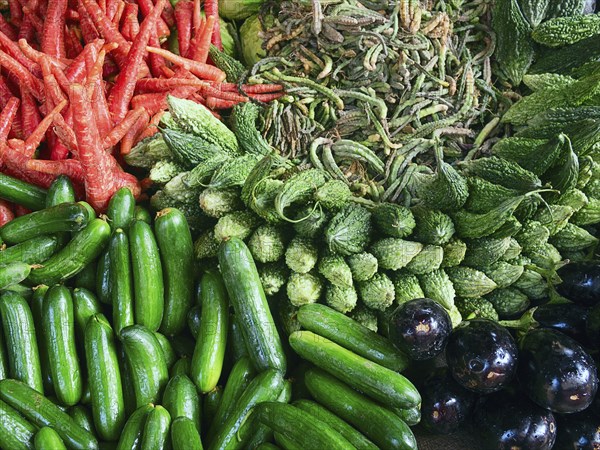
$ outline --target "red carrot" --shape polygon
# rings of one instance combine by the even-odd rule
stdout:
[[[0,226],[2,226],[14,219],[15,216],[10,203],[4,200],[0,199]]]
[[[175,11],[174,11],[179,49],[179,54],[185,57],[188,53],[192,32],[192,22],[194,5],[193,2],[187,1],[179,1],[175,6]]]
[[[158,55],[154,54],[149,54],[148,56],[149,64],[151,72],[154,77],[159,77],[162,72],[162,67],[166,65],[164,58]],[[156,47],[160,47],[160,43],[156,28],[155,26],[152,30],[148,43],[151,46]]]
[[[159,0],[149,16],[145,18],[140,27],[140,31],[133,43],[126,62],[117,78],[109,97],[109,110],[114,122],[120,122],[125,116],[134,91],[140,68],[150,36],[162,10],[167,0]]]
[[[69,177],[74,182],[82,184],[85,182],[85,173],[81,163],[78,160],[72,159],[52,160],[30,159],[27,162],[25,167],[30,170],[54,176],[65,175]]]
[[[104,138],[102,145],[104,149],[108,149],[118,144],[118,143],[137,122],[139,118],[145,114],[147,115],[144,108],[137,108],[139,109],[130,110],[122,121],[113,128]]]
[[[106,0],[106,6],[105,13],[108,18],[114,23],[115,21],[113,20],[118,10],[119,5],[119,1],[117,0]]]
[[[19,80],[22,86],[26,86],[38,100],[43,100],[43,86],[40,80],[32,75],[29,71],[16,60],[6,53],[0,50],[0,66],[4,67]]]
[[[58,58],[62,58],[66,57],[66,52],[64,38],[64,30],[66,22],[66,13],[68,4],[68,0],[53,0],[48,2],[48,6],[44,20],[43,29],[41,40],[41,50],[45,53]]]
[[[11,20],[11,23],[20,28],[22,25],[23,16],[22,7],[18,0],[8,0],[9,11]]]
[[[224,81],[226,77],[225,73],[221,70],[215,67],[176,55],[165,49],[153,47],[146,47],[149,52],[158,54],[167,60],[190,71],[193,74],[200,78],[218,82]]]
[[[238,104],[238,101],[224,100],[219,98],[211,97],[207,97],[206,100],[206,106],[210,109],[228,109],[232,108]]]
[[[11,128],[14,120],[18,111],[20,102],[18,98],[12,97],[5,106],[0,114],[0,141],[6,141],[8,137]]]
[[[0,14],[0,31],[7,35],[10,39],[14,41],[17,40],[17,32],[13,25],[7,21],[4,15]]]
[[[202,86],[201,92],[204,97],[213,97],[221,99],[226,100],[238,102],[244,102],[248,101],[248,98],[241,95],[235,92],[222,91],[213,87],[209,85]]]
[[[11,91],[5,81],[1,74],[0,77],[0,108],[4,108],[8,103],[13,96],[12,92]]]
[[[104,41],[100,39],[97,39],[85,45],[83,50],[73,61],[65,70],[65,77],[71,82],[75,82],[80,83],[85,80],[86,72],[85,60],[86,60],[88,53],[92,52],[95,48],[97,52],[102,48]]]
[[[204,6],[205,12],[207,18],[214,17],[215,23],[212,33],[212,38],[211,42],[221,50],[223,49],[220,31],[220,27],[218,11],[218,0],[205,0]]]
[[[30,42],[34,42],[35,30],[32,21],[29,15],[24,17],[21,23],[17,37],[19,39],[23,38]]]
[[[7,142],[0,140],[0,157],[5,167],[3,172],[27,182],[46,188],[48,188],[53,181],[54,177],[50,175],[31,170],[26,168],[27,162],[31,158],[23,152],[24,141],[12,139]]]
[[[111,20],[117,27],[120,22],[124,11],[125,6],[125,2],[123,0],[119,0],[117,3],[117,8]]]
[[[74,26],[69,26],[65,32],[65,46],[66,56],[69,58],[74,58],[82,52],[83,48]]]
[[[275,93],[255,94],[249,94],[250,98],[259,101],[266,103],[276,100],[280,98],[286,94],[282,92],[273,92]]]
[[[21,86],[21,118],[24,136],[30,136],[41,122],[41,118],[37,103],[34,97],[25,86]]]
[[[128,3],[126,6],[127,10],[127,14],[125,16],[125,20],[121,28],[124,37],[131,41],[133,41],[139,32],[138,9],[138,5],[136,4]]]
[[[106,52],[107,46],[109,50],[117,44],[108,44],[101,49],[95,61],[86,61],[86,67],[88,67],[88,73],[86,86],[91,103],[98,130],[101,136],[105,136],[112,128],[113,124],[104,92],[102,82],[102,73]]]
[[[206,63],[208,57],[211,40],[212,32],[216,24],[214,16],[207,16],[205,24],[200,34],[194,37],[195,43],[194,47],[190,50],[192,51],[190,58],[201,63]]]
[[[169,28],[171,28],[175,26],[174,8],[171,3],[172,2],[167,2],[161,16]]]
[[[241,86],[242,92],[250,95],[253,94],[264,94],[269,93],[282,92],[284,88],[282,85],[274,84],[258,84],[250,85],[246,84]],[[215,88],[223,91],[234,92],[239,92],[237,83],[221,83],[219,84],[211,84]]]
[[[194,1],[193,20],[193,33],[195,37],[199,34],[202,24],[201,4],[200,0],[193,0]]]
[[[99,38],[100,36],[90,16],[85,8],[82,3],[78,3],[77,9],[80,19],[80,26],[83,39],[85,43],[90,43]]]
[[[72,8],[68,8],[66,14],[66,19],[67,21],[76,22],[80,22],[80,16],[77,10]]]
[[[162,69],[162,76],[169,78],[173,77],[175,75],[175,71],[174,71],[170,68],[166,66],[163,66]]]
[[[129,153],[133,147],[134,143],[137,142],[137,137],[147,128],[150,119],[150,115],[142,108],[141,110],[142,112],[137,118],[136,122],[132,125],[122,139],[121,142],[120,154],[125,155]]]
[[[67,62],[72,64],[72,60],[64,59],[59,59],[52,56],[46,54],[35,49],[24,39],[18,39],[18,48],[22,54],[26,57],[31,61],[35,62],[37,65],[41,65],[41,60],[46,60],[52,64],[64,70],[67,66]],[[0,34],[0,40],[3,38]],[[38,72],[40,67],[37,67]]]
[[[165,111],[161,111],[153,115],[148,125],[136,139],[135,144],[142,140],[155,134],[159,131],[158,126],[163,115],[164,115]]]
[[[24,147],[25,152],[31,156],[34,156],[35,151],[42,141],[46,132],[53,122],[55,117],[62,111],[67,104],[66,98],[55,107],[40,121],[38,125],[25,140]]]
[[[169,36],[170,32],[169,28],[162,18],[162,8],[161,12],[158,18],[156,19],[155,26],[160,37]],[[155,6],[152,0],[137,0],[141,13],[144,18],[148,17]]]
[[[136,109],[142,106],[150,115],[154,115],[168,108],[167,99],[168,94],[181,98],[186,98],[193,94],[196,90],[196,87],[185,86],[181,86],[175,88],[169,92],[150,93],[137,95],[133,97],[131,103],[132,107]]]
[[[199,80],[195,78],[190,79],[186,78],[172,77],[174,78],[145,78],[137,81],[135,92],[136,94],[158,92],[165,92],[179,86],[193,86],[199,89],[206,85],[206,81]]]
[[[60,114],[54,118],[55,127],[54,128],[54,132],[61,142],[73,155],[77,155],[77,143],[75,134],[72,128],[65,120]]]
[[[42,35],[44,26],[43,20],[39,17],[35,11],[30,9],[27,7],[23,7],[23,11],[25,15],[25,18],[29,20],[38,36]]]
[[[22,206],[17,204],[14,209],[15,211],[15,217],[20,217],[28,214],[32,212],[32,211]]]
[[[37,77],[41,77],[41,71],[39,66],[35,61],[31,60],[25,55],[23,53],[16,42],[12,41],[8,36],[1,32],[0,33],[0,45],[5,52],[13,58],[20,64],[24,67],[32,74]]]

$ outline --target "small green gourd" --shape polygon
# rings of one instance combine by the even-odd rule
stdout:
[[[409,236],[413,231],[416,225],[415,219],[410,209],[403,206],[391,203],[379,203],[372,211],[374,223],[379,231],[388,236],[398,238],[403,238]]]
[[[419,280],[415,275],[400,271],[392,274],[392,281],[394,285],[396,301],[400,304],[416,299],[426,297],[420,285]]]
[[[504,288],[509,286],[516,282],[520,278],[524,271],[524,266],[519,264],[512,264],[506,261],[498,261],[488,266],[479,268],[486,276],[495,282],[498,288]]]
[[[463,263],[468,266],[479,267],[489,266],[500,259],[504,255],[510,244],[510,238],[481,238],[467,241],[467,250]]]
[[[456,294],[456,292],[453,284],[445,269],[438,269],[438,270],[422,275],[418,277],[420,286],[426,297],[434,300],[441,304],[445,309],[449,310],[453,307]]]
[[[467,244],[463,241],[455,237],[453,237],[450,241],[443,246],[443,258],[442,262],[441,267],[452,267],[460,265],[463,261],[465,257],[467,249]]]
[[[328,284],[325,291],[325,301],[328,306],[340,312],[345,314],[351,311],[356,307],[358,300],[358,294],[353,286],[343,286],[331,284]]]
[[[336,255],[327,255],[320,258],[318,264],[318,272],[333,285],[340,287],[351,287],[353,284],[353,279],[352,272],[349,266],[342,256]]]
[[[286,265],[280,262],[276,262],[257,266],[260,280],[266,295],[272,296],[278,293],[288,280],[289,270]]]
[[[503,319],[517,316],[526,311],[530,304],[530,301],[528,297],[518,289],[512,287],[508,287],[510,288],[498,289],[492,292],[485,297],[494,307],[499,317]]]
[[[414,232],[412,238],[422,243],[434,245],[443,245],[451,240],[455,232],[455,226],[450,216],[440,211],[421,207],[414,207],[412,211],[416,220],[416,227]]]
[[[235,188],[223,189],[214,189],[206,189],[201,192],[199,198],[199,203],[200,207],[205,214],[211,217],[219,218],[234,211],[242,209],[243,204],[242,203],[240,197],[239,189]]]
[[[274,262],[282,258],[285,252],[285,242],[282,230],[272,225],[260,225],[253,233],[248,241],[248,247],[255,261],[263,263]]]
[[[318,259],[318,249],[313,241],[295,236],[290,242],[285,252],[285,260],[286,264],[292,271],[303,274],[311,271],[316,266]]]
[[[393,283],[385,273],[377,273],[370,279],[366,281],[358,283],[358,289],[361,301],[368,307],[375,310],[382,311],[391,306],[395,298],[395,292]]]
[[[370,239],[372,225],[371,224],[371,213],[365,208],[361,206],[350,204],[334,215],[325,228],[325,241],[330,251],[345,256],[364,251]]]
[[[314,303],[318,301],[321,295],[323,288],[323,282],[319,277],[311,273],[302,273],[292,272],[288,279],[286,290],[288,298],[293,305],[299,307],[308,304]]]
[[[456,306],[464,320],[469,320],[477,318],[483,318],[495,321],[498,321],[498,314],[494,308],[493,304],[489,300],[479,297],[475,298],[456,298]]]
[[[377,259],[380,268],[392,270],[398,270],[405,267],[411,262],[411,260],[419,254],[423,248],[423,244],[416,242],[395,238],[384,238],[372,244],[370,251]]]
[[[446,271],[451,281],[458,296],[467,298],[484,296],[497,288],[496,283],[482,272],[473,268],[461,266],[457,267],[447,268]]]
[[[357,282],[362,281],[366,281],[372,277],[378,270],[378,260],[373,254],[366,252],[349,255],[346,260],[351,271],[353,280]]]
[[[442,263],[444,255],[444,251],[442,247],[434,245],[427,245],[422,248],[421,252],[412,259],[406,266],[407,271],[416,275],[424,274],[439,269]]]

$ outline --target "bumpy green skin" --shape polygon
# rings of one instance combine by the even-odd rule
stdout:
[[[441,267],[452,267],[460,265],[464,259],[466,254],[467,248],[466,243],[461,240],[457,238],[452,238],[448,243],[444,245],[443,250],[443,258],[442,262]]]
[[[423,247],[422,251],[412,259],[406,267],[406,270],[417,275],[431,272],[440,268],[443,260],[444,252],[442,247],[434,245],[428,245]]]
[[[438,211],[419,207],[411,209],[416,219],[416,227],[415,232],[412,237],[416,240],[425,244],[438,245],[443,245],[450,241],[455,232],[454,224],[452,220],[448,215]]]
[[[538,300],[547,297],[548,293],[548,286],[542,275],[530,269],[525,269],[520,277],[513,285],[513,287],[517,288],[531,299],[534,300]]]
[[[236,237],[242,240],[245,240],[259,224],[259,220],[253,213],[246,211],[235,211],[220,218],[214,228],[215,239],[220,242],[233,237]]]
[[[293,224],[293,229],[298,236],[309,239],[312,239],[323,234],[324,229],[330,218],[327,212],[320,208],[314,209],[314,207],[310,205],[300,209],[297,218],[302,220]]]
[[[553,73],[544,73],[540,74],[527,74],[523,77],[523,81],[526,86],[534,92],[554,87],[562,87],[570,85],[576,81],[574,77]],[[537,138],[529,138],[533,140]],[[517,137],[523,137],[522,135]]]
[[[374,332],[378,332],[378,321],[377,316],[374,310],[372,310],[361,304],[360,304],[349,314],[351,318],[370,330]]]
[[[523,265],[519,264],[514,264],[504,261],[499,261],[489,266],[480,268],[487,276],[495,282],[498,288],[504,288],[509,286],[518,280],[523,273],[524,269]]]
[[[377,259],[380,268],[392,270],[397,270],[404,267],[411,262],[411,260],[419,254],[423,248],[423,244],[417,242],[409,241],[397,238],[385,238],[376,242],[370,247],[371,252]]]
[[[295,306],[302,306],[302,305],[316,302],[320,298],[323,287],[323,283],[319,277],[310,273],[302,273],[292,272],[288,280],[286,289],[287,295],[291,303]]]
[[[551,236],[555,234],[566,226],[574,212],[574,211],[570,206],[556,205],[549,205],[549,208],[540,208],[534,217],[535,220],[539,222],[547,228]]]
[[[395,294],[394,285],[390,278],[384,273],[377,273],[368,281],[358,283],[358,289],[362,302],[369,308],[376,310],[382,311],[391,306],[395,298]]]
[[[495,156],[511,161],[539,176],[543,174],[555,163],[559,156],[560,147],[555,139],[550,140],[520,137],[509,137],[500,140],[494,146],[492,151]]]
[[[539,43],[549,47],[558,47],[575,43],[600,33],[600,15],[596,14],[588,14],[566,17],[561,17],[549,19],[538,26],[534,29],[531,35],[534,40]]]
[[[508,248],[504,254],[501,259],[503,261],[509,261],[519,256],[523,250],[521,246],[515,238],[511,238],[510,243]]]
[[[378,229],[387,236],[399,238],[403,238],[410,235],[413,231],[416,225],[415,219],[410,209],[400,205],[389,203],[380,203],[372,212],[374,221]]]
[[[346,256],[364,251],[369,241],[371,232],[371,214],[366,208],[356,205],[347,205],[332,218],[325,229],[325,240],[331,252]]]
[[[257,186],[253,193],[253,197],[249,201],[250,208],[259,216],[268,222],[273,223],[278,223],[282,222],[282,219],[274,208],[274,201],[277,195],[285,183],[281,180],[275,179],[266,179]]]
[[[215,237],[214,230],[207,230],[198,237],[194,243],[194,252],[196,259],[212,258],[216,257],[218,252],[219,244]]]
[[[550,0],[521,0],[519,4],[524,15],[530,24],[535,27],[545,18],[547,13],[550,2]]]
[[[296,173],[286,180],[274,199],[274,206],[277,213],[283,220],[287,219],[285,211],[288,207],[295,203],[306,203],[312,198],[314,191],[324,184],[327,180],[328,176],[326,172],[316,168],[301,171]]]
[[[534,264],[541,268],[549,270],[554,270],[556,266],[562,259],[560,252],[551,244],[548,243],[527,253],[533,264]]]
[[[445,308],[449,310],[453,307],[456,294],[454,286],[445,270],[443,268],[430,273],[419,276],[419,283],[425,297],[430,298],[438,302]]]
[[[467,180],[451,165],[443,161],[443,151],[437,147],[435,152],[437,163],[437,169],[436,174],[432,181],[428,183],[421,196],[426,205],[431,208],[446,211],[453,211],[464,206],[469,194]]]
[[[243,155],[226,161],[219,167],[214,172],[208,185],[206,185],[210,188],[225,189],[238,186],[242,186],[249,175],[253,167],[259,159],[254,155]]]
[[[289,275],[289,269],[283,263],[280,262],[276,263],[270,263],[258,267],[258,271],[261,283],[266,295],[271,296],[277,294],[286,283]]]
[[[600,223],[600,199],[590,198],[588,204],[582,208],[574,215],[572,219],[572,223],[581,226],[592,225]]]
[[[464,207],[472,212],[481,213],[488,212],[504,201],[519,195],[519,191],[487,180],[477,176],[468,176],[469,190],[469,197]]]
[[[343,207],[349,200],[352,196],[352,192],[346,183],[343,181],[337,179],[328,181],[316,190],[313,199],[326,209],[335,211]]]
[[[332,284],[328,284],[326,287],[325,296],[325,301],[327,305],[336,310],[343,313],[347,313],[351,311],[356,307],[358,299],[358,294],[353,286],[340,286]]]
[[[401,304],[411,300],[426,297],[419,283],[419,279],[414,275],[402,272],[398,272],[392,275],[392,279],[395,291],[395,297],[398,304]]]
[[[306,239],[295,237],[289,244],[285,253],[285,262],[288,267],[295,272],[300,273],[307,273],[313,269],[316,265],[318,260],[318,249],[314,243]]]
[[[452,327],[455,328],[463,321],[462,316],[456,305],[454,305],[448,310],[447,311],[451,320]]]
[[[237,138],[240,145],[245,153],[259,157],[265,156],[273,151],[269,144],[257,128],[256,123],[262,108],[258,105],[252,102],[243,102],[234,107],[232,115],[232,128]],[[245,70],[244,66],[234,58],[228,57],[219,52],[217,48],[211,45],[211,54],[214,55],[224,63],[226,67],[224,68],[231,82],[237,83],[240,77]]]
[[[494,307],[500,318],[508,318],[520,315],[529,307],[530,302],[528,297],[519,290],[511,287],[512,288],[498,289],[489,294],[485,297]]]
[[[205,214],[211,217],[220,218],[227,214],[237,210],[242,209],[242,203],[240,197],[239,189],[235,188],[221,189],[210,188],[203,190],[199,197],[199,203],[200,207]]]
[[[587,204],[589,200],[587,196],[594,198],[600,198],[600,179],[594,178],[587,183],[584,189],[584,193],[580,191],[579,198],[573,196],[573,190],[568,191],[562,196],[566,196],[567,194],[571,194],[571,203],[561,203],[573,207],[577,211]],[[585,198],[586,196],[585,200],[581,198],[582,194]]]
[[[346,260],[351,271],[353,280],[357,282],[361,281],[365,281],[371,278],[378,271],[378,261],[376,257],[370,253],[364,252],[348,256]]]
[[[332,284],[341,287],[351,287],[353,283],[352,271],[344,258],[338,255],[327,255],[319,259],[318,268],[319,273]]]
[[[542,184],[540,180],[536,175],[525,169],[516,163],[508,160],[493,156],[488,158],[483,158],[471,161],[465,165],[466,173],[471,176],[478,176],[492,183],[495,183],[510,189],[514,189],[525,192],[539,188]]]
[[[550,241],[554,246],[562,252],[565,251],[577,251],[586,249],[597,244],[598,243],[598,239],[586,230],[576,225],[569,223],[552,237]]]
[[[149,177],[154,183],[161,184],[166,184],[178,174],[184,172],[186,168],[174,161],[170,160],[162,160],[154,164],[151,169],[149,173]]]
[[[248,242],[248,246],[255,260],[262,263],[275,262],[282,258],[285,252],[285,244],[282,230],[270,225],[261,225],[253,233]]]
[[[523,228],[515,236],[515,238],[524,251],[528,252],[545,244],[548,240],[550,236],[550,232],[546,226],[542,225],[539,221],[533,220],[525,221]]]
[[[169,160],[173,158],[170,150],[164,140],[161,133],[157,133],[150,137],[145,139],[144,139],[134,146],[128,154],[123,156],[128,165],[149,169],[158,162],[164,160]]]
[[[482,272],[472,268],[460,266],[462,267],[446,268],[448,275],[454,286],[457,295],[461,297],[469,298],[482,296],[494,290],[497,286],[495,282],[488,277]]]
[[[456,299],[456,306],[465,321],[475,318],[484,318],[496,321],[498,321],[498,315],[492,303],[484,298],[479,297],[477,298],[470,298],[464,299],[460,298]]]
[[[483,238],[479,239],[471,240],[467,242],[467,250],[464,261],[463,261],[465,265],[476,267],[483,267],[492,264],[500,259],[504,255],[510,244],[510,238],[497,239],[495,238]]]

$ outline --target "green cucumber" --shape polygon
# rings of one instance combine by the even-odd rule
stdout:
[[[83,343],[85,330],[88,321],[93,315],[102,313],[102,306],[93,292],[85,288],[75,288],[72,292],[74,310],[75,326],[77,341]]]
[[[134,217],[135,203],[135,199],[130,189],[124,186],[115,192],[109,202],[106,214],[110,225],[113,230],[121,229],[126,230],[129,226]]]
[[[2,326],[1,315],[0,318],[0,379],[4,379],[9,377],[8,353],[6,347],[5,343],[4,334],[2,330]],[[44,387],[45,389],[45,384]]]
[[[265,442],[256,447],[256,450],[278,450],[281,448],[272,443],[266,442]]]
[[[67,450],[67,449],[63,441],[60,437],[58,433],[51,427],[46,426],[39,429],[35,435],[34,440],[34,444],[35,450]]]
[[[154,333],[146,327],[139,325],[133,325],[122,330],[121,335],[121,339],[125,352],[126,358],[131,370],[131,374],[136,402],[136,408],[148,403],[157,403],[160,399],[163,391],[168,381],[168,370],[163,351]]]
[[[315,402],[310,400],[301,399],[293,403],[294,406],[304,411],[310,416],[312,416],[327,424],[339,433],[355,447],[359,450],[363,449],[368,450],[376,450],[378,447],[361,433],[346,422],[322,406]]]
[[[244,341],[241,331],[240,324],[236,314],[230,314],[230,328],[229,332],[228,341],[231,345],[231,351],[232,359],[235,361],[245,357],[249,357],[249,353]]]
[[[121,381],[123,389],[124,405],[125,405],[126,415],[132,414],[136,409],[136,398],[134,390],[134,384],[132,376],[132,370],[128,361],[123,345],[118,345],[118,358],[121,375]]]
[[[249,426],[246,426],[242,429],[244,433],[249,433],[250,437],[246,444],[248,448],[253,449],[257,447],[262,443],[271,441],[273,437],[273,430],[269,427],[259,421],[252,412],[248,420],[251,421]],[[292,381],[286,380],[282,391],[276,401],[282,403],[289,403],[292,395]],[[244,435],[240,438],[246,439]]]
[[[108,263],[110,267],[108,270],[110,281],[110,296],[113,313],[113,325],[116,335],[119,336],[122,329],[126,327],[134,324],[134,308],[133,279],[130,257],[129,239],[122,229],[118,228],[114,232],[109,241],[108,248]]]
[[[73,203],[76,201],[75,192],[73,185],[68,177],[60,174],[52,183],[48,189],[45,204],[46,208],[64,203]]]
[[[194,306],[188,311],[187,318],[187,322],[188,328],[193,337],[197,341],[200,330],[201,316],[201,310],[199,306]]]
[[[97,216],[96,212],[92,206],[87,202],[83,201],[79,201],[78,204],[84,207],[87,212],[88,217],[89,221],[91,221],[97,218]]]
[[[138,449],[141,442],[143,430],[149,413],[155,408],[151,405],[143,405],[137,409],[131,414],[122,431],[116,450],[129,450]]]
[[[33,424],[39,427],[50,426],[56,431],[68,447],[76,449],[94,450],[98,448],[98,443],[95,437],[89,432],[80,426],[65,412],[41,394],[24,383],[20,381],[12,379],[0,380],[0,398],[15,409]]]
[[[80,405],[76,405],[68,409],[68,413],[78,425],[95,435],[96,433],[93,421],[92,413],[86,406]]]
[[[33,449],[33,439],[37,428],[24,418],[13,408],[0,399],[0,416],[3,420],[0,420],[0,448],[14,450],[29,450]]]
[[[200,397],[194,384],[188,376],[182,374],[177,375],[170,379],[165,389],[162,400],[162,404],[169,412],[173,419],[183,416],[192,420],[199,433],[201,429],[201,412]]]
[[[417,449],[417,442],[411,430],[397,415],[330,375],[318,369],[309,369],[305,375],[305,382],[311,394],[317,402],[353,426],[361,432],[375,444],[384,449],[397,449],[402,450]]]
[[[158,246],[151,228],[147,223],[135,219],[131,224],[129,230],[129,236],[133,273],[135,300],[135,320],[136,324],[142,325],[153,331],[157,331],[162,321],[164,309],[164,296],[163,273]]]
[[[193,241],[188,223],[182,212],[174,208],[166,208],[157,213],[154,224],[154,228],[156,239],[160,253],[164,277],[164,314],[160,329],[164,335],[175,335],[182,331],[186,324],[186,316],[193,303],[194,293],[194,274],[195,262]]]
[[[244,242],[237,238],[232,238],[221,243],[219,250],[219,264],[230,301],[239,322],[243,337],[251,359],[258,370],[272,368],[285,373],[286,369],[286,361],[282,343],[266,299],[255,264],[248,248]]]
[[[0,227],[0,235],[4,242],[11,244],[16,244],[43,235],[59,232],[75,232],[84,228],[88,223],[88,217],[86,209],[82,206],[76,203],[65,203],[18,217]]]
[[[80,402],[80,404],[85,405],[91,405],[91,393],[89,384],[87,380],[88,379],[86,379],[83,386],[83,391],[82,396]],[[83,353],[85,356],[85,351]]]
[[[389,340],[367,328],[351,318],[327,306],[315,303],[303,306],[298,310],[297,318],[303,328],[329,339],[341,346],[363,357],[379,364],[391,370],[400,372],[408,366],[410,359],[404,354],[394,347]]]
[[[169,413],[164,407],[157,405],[148,413],[142,435],[141,445],[140,448],[144,450],[163,450],[166,446],[167,443],[171,420]]]
[[[169,341],[173,349],[178,357],[187,357],[191,359],[194,351],[195,344],[195,340],[190,336],[185,334],[174,336],[169,339]]]
[[[47,195],[47,191],[34,185],[9,176],[2,173],[0,173],[0,198],[4,199],[34,211],[44,209]]]
[[[168,369],[170,369],[177,359],[177,355],[171,343],[168,338],[164,335],[155,331],[154,334],[158,341],[160,345],[164,355],[166,364]]]
[[[173,365],[170,370],[170,377],[172,378],[177,375],[184,375],[189,376],[191,363],[188,357],[183,356],[178,359]]]
[[[13,262],[6,265],[0,266],[0,289],[6,289],[23,281],[27,278],[31,271],[31,265],[26,263],[20,262]]]
[[[33,291],[32,287],[28,286],[24,283],[19,283],[7,287],[0,292],[12,292],[22,296],[24,298],[29,302],[33,296]]]
[[[94,424],[100,438],[104,440],[113,441],[118,439],[126,419],[120,370],[118,362],[115,338],[113,331],[105,317],[99,314],[92,316],[85,327],[85,351],[91,397],[91,406]]]
[[[420,404],[421,400],[419,393],[411,382],[400,374],[364,358],[344,348],[330,340],[309,331],[296,331],[291,334],[289,340],[291,346],[298,355],[335,376],[353,387],[385,405],[403,408],[409,408]]]
[[[47,292],[42,306],[43,318],[42,329],[37,331],[44,333],[44,342],[47,348],[49,358],[51,377],[56,397],[62,405],[71,406],[76,404],[80,401],[82,394],[82,374],[75,344],[75,329],[73,301],[70,290],[64,286],[58,285],[50,288]]]
[[[395,408],[390,409],[408,425],[412,427],[416,425],[420,422],[421,418],[421,414],[420,405],[414,407],[405,409]]]
[[[215,414],[218,409],[222,399],[223,391],[222,386],[217,386],[214,390],[206,394],[204,398],[203,405],[202,417],[204,418],[203,423],[203,429],[207,430],[211,427]]]
[[[0,265],[16,262],[21,262],[31,264],[41,264],[53,255],[60,247],[60,241],[58,237],[50,235],[51,236],[41,236],[27,240],[23,242],[0,251]]]
[[[110,271],[111,267],[110,262],[110,255],[108,250],[104,250],[98,258],[96,269],[96,286],[95,290],[100,301],[105,304],[110,305],[112,300],[111,287],[112,289],[112,283]]]
[[[191,363],[191,377],[201,394],[213,390],[221,376],[227,340],[229,307],[226,290],[220,275],[215,272],[206,272],[202,277],[200,290],[202,299],[200,327],[199,333]]]
[[[280,445],[283,450],[302,450],[305,448],[301,444],[291,439],[280,433],[274,433],[275,442]]]
[[[36,335],[39,352],[40,363],[42,374],[42,378],[44,391],[47,395],[53,392],[54,388],[53,387],[48,347],[43,330],[44,322],[43,305],[45,296],[49,288],[45,285],[41,285],[34,288],[34,293],[30,302],[30,306],[35,329],[37,330]],[[6,378],[9,376],[4,376],[0,378]]]
[[[76,276],[73,282],[73,286],[77,288],[84,288],[93,291],[96,289],[96,278],[97,266],[96,261],[94,261],[84,267]]]
[[[64,247],[45,262],[43,267],[39,268],[33,268],[28,278],[31,283],[52,285],[70,278],[78,273],[88,264],[98,257],[110,235],[110,228],[106,222],[100,219],[93,219],[84,229],[77,233],[73,239]]]
[[[326,423],[298,408],[292,405],[278,402],[263,402],[255,407],[253,413],[257,420],[292,441],[299,444],[301,448],[305,448],[326,449],[330,448],[341,449],[354,449],[355,447],[344,437]]]
[[[171,428],[171,441],[173,450],[187,450],[191,449],[198,450],[202,450],[203,448],[199,432],[193,421],[187,417],[179,416],[172,421]]]
[[[140,205],[136,205],[134,209],[134,220],[139,220],[144,222],[148,224],[152,224],[152,218],[149,211],[144,207]]]
[[[43,394],[43,382],[39,354],[32,314],[29,306],[22,296],[8,292],[0,295],[0,316],[7,349],[10,378],[22,381],[37,391]]]
[[[272,369],[267,369],[254,378],[240,397],[235,408],[229,417],[218,430],[209,447],[211,449],[239,449],[244,448],[245,442],[239,438],[245,434],[249,439],[250,433],[242,433],[241,429],[245,426],[249,425],[249,421],[246,420],[251,410],[260,403],[268,401],[275,401],[279,396],[284,386],[284,380],[282,374],[278,370]]]

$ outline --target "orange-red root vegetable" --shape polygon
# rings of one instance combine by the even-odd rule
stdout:
[[[53,122],[56,115],[59,115],[62,110],[67,104],[67,100],[66,99],[62,101],[55,107],[40,121],[38,125],[26,139],[24,145],[24,149],[27,154],[33,155],[43,139],[46,132]]]
[[[200,78],[218,82],[224,81],[226,77],[225,73],[221,70],[215,67],[176,55],[165,49],[153,47],[147,47],[147,50],[152,53],[158,54],[174,64],[184,68]]]
[[[20,101],[17,97],[12,97],[5,106],[0,114],[0,141],[6,141],[8,137],[11,128],[19,108]]]
[[[135,92],[137,94],[159,92],[166,92],[171,90],[176,87],[183,86],[192,86],[199,89],[206,85],[207,82],[193,78],[184,78],[175,77],[171,78],[145,78],[137,81]]]
[[[121,141],[121,147],[120,151],[121,155],[125,155],[129,153],[133,147],[134,143],[137,142],[137,138],[144,130],[148,126],[150,118],[149,114],[142,108],[143,113],[139,116],[136,121],[129,129]]]
[[[195,44],[190,58],[201,63],[205,63],[207,62],[212,36],[212,32],[215,26],[215,16],[207,16],[205,24],[201,31],[202,32],[194,37]]]
[[[23,53],[16,42],[12,41],[8,36],[0,32],[0,45],[4,51],[16,60],[32,74],[37,77],[41,77],[41,71],[39,65],[25,55]]]
[[[104,139],[102,145],[104,149],[109,149],[114,146],[118,144],[132,127],[137,123],[138,119],[146,114],[147,115],[144,108],[139,108],[137,109],[131,110],[127,113],[126,117],[109,132]]]
[[[66,58],[66,53],[64,37],[64,32],[66,21],[66,13],[68,4],[68,0],[53,0],[48,2],[48,6],[46,12],[43,24],[43,28],[41,40],[41,48],[44,53],[59,58]]]
[[[4,200],[0,199],[0,226],[2,226],[14,219],[15,216],[10,203]]]
[[[179,49],[179,54],[185,56],[187,55],[190,44],[192,32],[192,24],[194,5],[192,1],[179,1],[175,6],[175,11],[174,11]]]
[[[53,160],[31,159],[26,162],[26,169],[50,175],[58,176],[59,175],[65,175],[72,179],[72,181],[82,184],[85,182],[85,173],[81,164],[78,160],[72,159]]]
[[[232,108],[237,105],[240,101],[236,101],[224,100],[219,98],[211,97],[206,97],[206,106],[210,109],[228,109]]]
[[[42,81],[35,77],[23,66],[19,62],[3,51],[0,51],[0,66],[5,68],[18,79],[21,86],[26,86],[29,91],[39,100],[43,100],[43,86]]]

